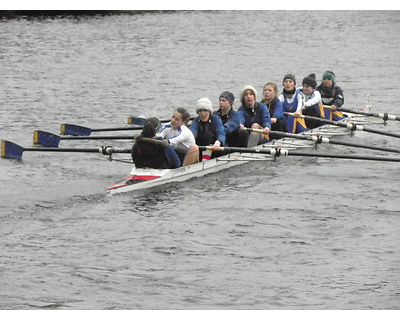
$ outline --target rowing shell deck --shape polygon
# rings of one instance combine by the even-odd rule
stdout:
[[[205,175],[227,169],[234,166],[243,164],[252,161],[269,161],[274,160],[274,155],[255,153],[242,153],[237,152],[195,164],[174,169],[133,168],[129,175],[111,186],[107,190],[107,194],[114,194],[128,192],[136,190],[146,189],[174,182],[181,182],[196,177],[201,177]],[[316,144],[312,141],[308,140],[299,140],[291,138],[283,138],[255,147],[259,149],[264,148],[273,148],[288,149],[292,150],[300,148],[311,148]],[[325,137],[340,136],[349,134],[350,130],[344,127],[340,127],[332,125],[325,125],[318,128],[301,133],[308,135],[321,135]],[[349,117],[341,121],[347,122],[354,118]]]

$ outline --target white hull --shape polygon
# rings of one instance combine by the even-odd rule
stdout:
[[[174,182],[181,182],[196,177],[201,177],[205,175],[227,169],[228,168],[246,163],[250,161],[259,160],[265,161],[274,160],[274,156],[268,154],[252,153],[233,153],[216,158],[188,166],[173,169],[133,168],[130,174],[120,181],[114,184],[107,189],[107,194],[115,194],[150,188]],[[290,138],[283,138],[266,144],[257,146],[257,148],[270,148],[275,145],[281,145],[280,149],[288,149],[293,150],[299,148],[308,148],[312,147],[316,144],[309,140],[301,140]],[[318,133],[328,138],[337,135],[346,135],[350,132],[347,128],[330,125],[325,125],[318,128],[304,132],[303,134],[314,134]],[[348,121],[350,117],[344,120]]]

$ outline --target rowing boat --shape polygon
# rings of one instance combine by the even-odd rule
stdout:
[[[173,169],[133,168],[129,175],[107,188],[107,194],[116,194],[151,188],[158,186],[177,182],[181,182],[196,177],[201,177],[213,173],[227,169],[231,167],[244,164],[253,161],[270,161],[276,159],[276,153],[266,154],[255,151],[254,153],[247,153],[235,152],[191,165]],[[256,147],[255,150],[270,148],[274,150],[292,150],[300,148],[311,148],[315,146],[315,142],[308,140],[305,141],[291,138],[281,138]],[[319,135],[325,137],[347,135],[352,131],[348,128],[329,124],[304,132],[298,135]],[[354,122],[355,115],[348,115],[349,116],[340,122]],[[359,122],[363,117],[357,117]]]

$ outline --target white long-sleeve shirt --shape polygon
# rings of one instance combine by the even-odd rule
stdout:
[[[312,95],[305,95],[303,91],[303,93],[305,97],[305,102],[304,106],[305,108],[319,104],[322,100],[320,92],[318,90],[314,90],[311,94]]]
[[[181,153],[186,154],[191,145],[195,144],[195,138],[191,130],[184,125],[183,125],[177,130],[172,129],[171,124],[167,123],[168,124],[163,125],[160,131],[157,135],[158,136],[168,140],[173,149]]]

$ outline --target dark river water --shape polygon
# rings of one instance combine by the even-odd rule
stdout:
[[[106,188],[129,173],[131,164],[108,160],[99,154],[26,152],[22,162],[0,159],[0,285],[0,309],[12,310],[61,309],[168,309],[347,310],[400,309],[400,213],[398,163],[331,159],[287,158],[272,162],[254,162],[198,179],[158,189],[109,197],[105,192]],[[296,75],[298,86],[309,73],[315,73],[319,82],[325,70],[333,70],[345,96],[345,106],[352,109],[370,104],[373,112],[400,114],[399,97],[400,69],[400,13],[396,11],[181,11],[102,16],[4,20],[0,22],[0,138],[30,148],[33,131],[39,129],[58,134],[62,123],[78,124],[92,128],[125,126],[129,115],[169,118],[175,107],[185,107],[194,115],[196,100],[209,97],[216,109],[220,92],[230,90],[237,98],[243,85],[253,85],[261,95],[264,83],[274,81],[282,90],[282,78],[287,72]],[[400,148],[400,139],[362,132],[342,139],[364,144]],[[63,140],[59,147],[96,147],[107,144],[129,149],[129,141]],[[319,147],[324,152],[369,155],[398,156],[365,149],[329,145]],[[371,118],[372,127],[398,133],[399,121],[391,121],[385,127],[379,119]]]

